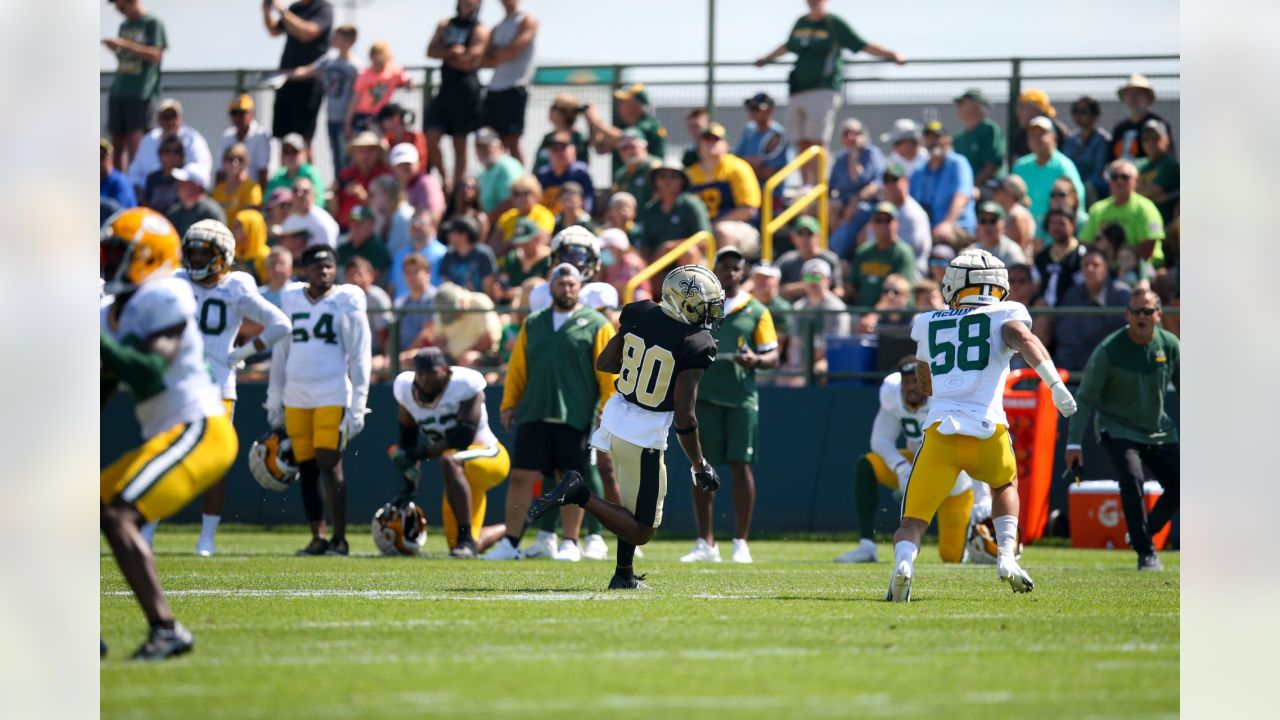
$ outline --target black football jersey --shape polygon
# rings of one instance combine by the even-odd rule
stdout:
[[[686,369],[708,369],[716,358],[716,343],[710,332],[703,328],[685,323],[668,316],[656,302],[646,300],[627,304],[621,312],[618,334],[623,337],[622,367],[615,382],[615,388],[628,402],[656,412],[670,412],[674,410],[673,396],[676,376]]]

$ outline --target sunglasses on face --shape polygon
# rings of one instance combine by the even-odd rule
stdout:
[[[1049,196],[1052,198],[1067,197],[1067,193],[1064,191],[1052,191]]]
[[[949,266],[949,261],[942,258],[932,259],[929,262],[929,266],[934,267],[940,267],[944,268]]]
[[[182,150],[175,148],[170,148],[166,149],[162,149],[159,154],[181,154]]]
[[[1147,317],[1153,316],[1158,311],[1153,308],[1133,308],[1131,307],[1127,309],[1130,314],[1137,315],[1141,315]]]
[[[550,150],[554,152],[560,152],[566,150],[568,146],[567,144],[554,143],[549,146]]]
[[[993,225],[999,222],[998,218],[988,216],[988,217],[979,218],[978,223],[981,225]]]
[[[513,197],[518,197],[529,196],[535,194],[529,190],[520,190],[518,191],[514,191],[512,194]]]
[[[823,282],[827,279],[820,274],[816,273],[809,273],[803,275],[803,280],[806,282],[810,282],[819,283]]]
[[[239,109],[235,110],[232,110],[228,113],[233,116],[241,115],[245,115],[247,111]]]
[[[312,193],[312,188],[308,187],[294,187],[293,191],[295,195],[308,195]]]
[[[1134,179],[1134,176],[1124,174],[1114,175],[1110,176],[1110,182],[1125,182]]]
[[[873,223],[878,224],[887,224],[891,222],[892,218],[888,216],[878,216],[873,219]]]
[[[886,287],[882,289],[882,294],[888,295],[899,296],[904,295],[905,291],[899,288],[893,287]]]
[[[174,113],[164,113],[159,116],[159,120],[163,122],[174,121],[178,120],[178,115]]]

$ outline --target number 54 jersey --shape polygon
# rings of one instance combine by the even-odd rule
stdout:
[[[285,352],[283,399],[284,406],[296,408],[313,408],[331,406],[350,407],[353,389],[359,397],[361,407],[368,388],[371,347],[366,312],[367,302],[363,291],[354,285],[343,284],[332,287],[323,297],[313,301],[306,293],[306,285],[288,289],[281,295],[281,309],[291,323],[291,333],[277,345],[277,353]],[[354,379],[364,387],[353,387],[348,367],[363,371],[363,377]],[[273,357],[273,385],[276,364]]]
[[[1021,322],[1030,327],[1032,319],[1022,303],[1007,301],[987,305],[935,311],[920,314],[913,321],[911,336],[918,344],[917,359],[929,363],[932,380],[930,407],[925,426],[941,423],[937,431],[944,435],[961,434],[979,438],[991,437],[998,425],[1007,425],[1003,404],[1003,392],[1010,361],[1015,352],[1004,343],[1001,330],[1006,323]]]

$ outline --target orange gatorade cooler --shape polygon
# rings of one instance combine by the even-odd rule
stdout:
[[[1118,483],[1113,480],[1090,480],[1069,487],[1069,510],[1072,548],[1128,548],[1125,538],[1127,528],[1122,507]],[[1161,487],[1156,481],[1147,481],[1144,485],[1144,502],[1149,512],[1163,492]],[[1153,537],[1154,546],[1158,550],[1163,549],[1172,528],[1171,523]]]
[[[1003,403],[1014,448],[1017,471],[1020,506],[1019,528],[1023,543],[1033,543],[1043,535],[1049,512],[1049,497],[1053,479],[1052,472],[1058,433],[1058,412],[1053,404],[1049,387],[1042,382],[1034,370],[1021,369],[1010,372],[1006,382]],[[1020,391],[1014,387],[1022,381],[1034,381],[1036,387]],[[1069,376],[1066,370],[1058,370],[1065,383]]]

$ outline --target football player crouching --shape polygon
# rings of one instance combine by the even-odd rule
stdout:
[[[121,570],[150,623],[150,635],[132,657],[151,661],[185,653],[194,647],[193,635],[175,620],[159,584],[153,556],[139,529],[143,523],[169,517],[224,476],[236,457],[239,442],[205,364],[203,338],[197,326],[197,307],[190,283],[172,276],[180,261],[179,237],[167,219],[150,209],[138,208],[119,211],[104,226],[100,245],[101,276],[105,282],[100,317],[100,347],[104,404],[116,385],[124,385],[133,396],[143,441],[100,472],[100,525]]]
[[[505,534],[506,524],[483,526],[487,507],[486,493],[507,479],[511,465],[509,454],[490,429],[485,401],[486,382],[482,374],[472,369],[449,365],[440,348],[426,347],[414,357],[414,370],[401,373],[393,382],[393,394],[398,404],[399,444],[390,448],[391,459],[404,478],[403,489],[393,504],[398,508],[410,508],[421,476],[418,465],[421,460],[436,460],[444,487],[443,529],[452,557],[471,560]],[[379,535],[375,529],[375,543]]]
[[[228,417],[233,418],[236,399],[236,368],[251,356],[269,348],[291,331],[289,321],[282,311],[262,297],[253,278],[248,273],[232,270],[235,253],[235,239],[229,228],[217,220],[207,219],[193,224],[187,231],[182,242],[182,268],[176,276],[189,280],[197,305],[197,324],[204,341],[204,356],[221,391],[221,395]],[[196,547],[197,555],[207,557],[213,555],[215,548],[214,536],[220,521],[225,499],[225,484],[221,479],[204,492],[201,531]],[[263,326],[262,333],[237,348],[235,342],[245,318]],[[142,529],[149,541],[156,524],[150,523]]]

